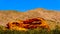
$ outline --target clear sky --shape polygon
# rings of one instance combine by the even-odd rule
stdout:
[[[0,0],[0,10],[16,10],[21,11],[25,11],[37,8],[44,8],[50,10],[60,10],[60,0]]]

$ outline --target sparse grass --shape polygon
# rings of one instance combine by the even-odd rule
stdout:
[[[50,30],[48,33],[47,29],[32,29],[34,30],[29,29],[28,31],[22,31],[12,30],[6,29],[8,30],[2,30],[0,27],[0,34],[60,34],[60,31],[58,27],[56,26],[57,27],[53,30]]]

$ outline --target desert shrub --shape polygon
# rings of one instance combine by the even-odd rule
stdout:
[[[4,29],[3,28],[3,26],[0,26],[0,30]]]
[[[28,30],[28,34],[48,34],[48,33],[47,29],[34,29],[32,30]]]
[[[0,34],[60,34],[60,31],[58,27],[57,26],[54,30],[50,30],[49,33],[47,29],[30,29],[27,31],[22,31],[12,30],[6,29],[8,30],[2,30],[2,27],[0,30]]]
[[[34,29],[34,30],[23,31],[11,30],[0,30],[0,34],[46,34],[46,31],[42,30],[41,31],[39,30]]]
[[[52,30],[51,33],[52,34],[60,34],[60,30],[54,29],[56,30]]]
[[[53,34],[60,34],[59,25],[58,27],[57,24],[55,29],[51,31]]]

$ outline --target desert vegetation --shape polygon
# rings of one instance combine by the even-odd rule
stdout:
[[[1,29],[2,27],[0,27],[0,34],[60,34],[60,31],[57,25],[56,28],[54,30],[50,30],[48,33],[47,29],[40,29],[42,28],[38,29],[32,29],[34,30],[29,29],[28,31],[24,31],[12,30],[8,30],[10,29],[5,30]],[[3,27],[3,28],[4,28],[5,27]]]

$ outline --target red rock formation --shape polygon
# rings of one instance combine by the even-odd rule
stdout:
[[[46,22],[43,18],[32,18],[32,19],[24,20],[24,21],[20,21],[20,22],[11,22],[7,24],[7,25],[9,29],[16,29],[16,28],[19,29],[19,28],[25,28],[25,29],[34,29],[38,27],[45,28],[49,29],[49,27],[48,24]],[[17,27],[18,27],[18,28]]]

